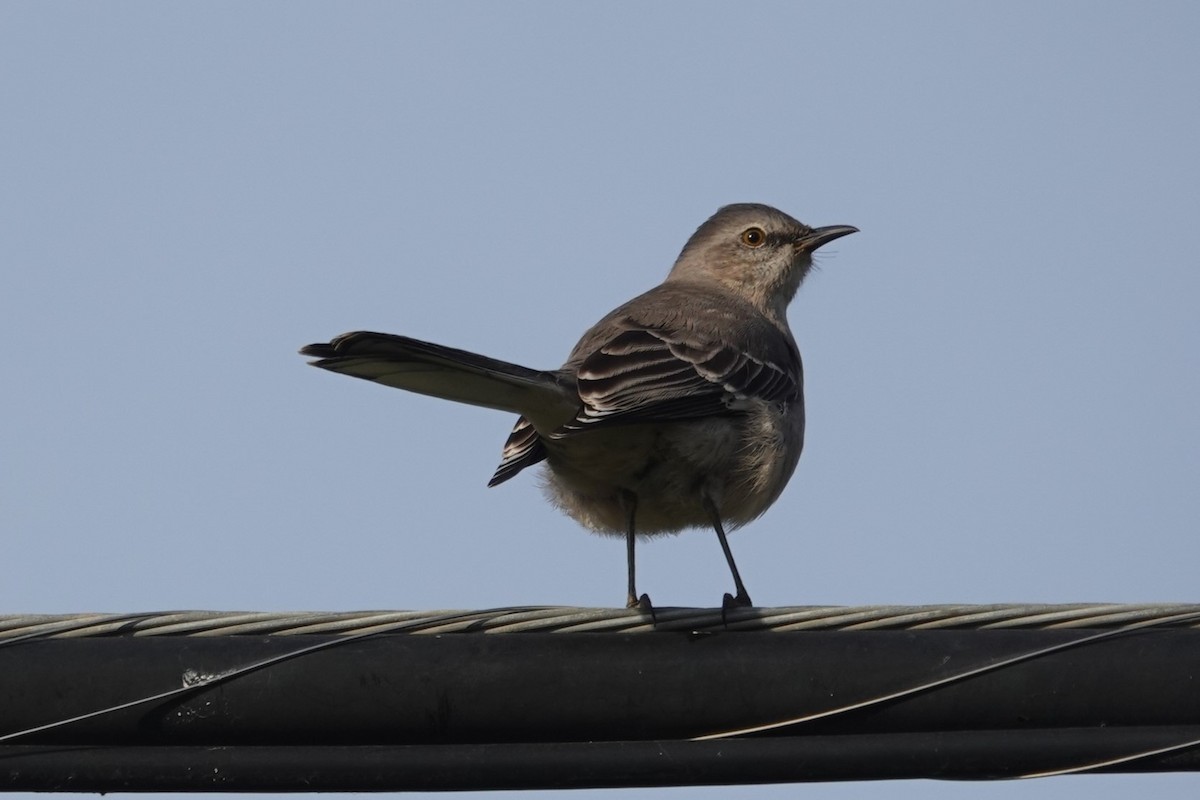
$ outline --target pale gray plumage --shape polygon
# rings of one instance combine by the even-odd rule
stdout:
[[[803,372],[799,351],[787,323],[786,308],[812,264],[811,253],[824,244],[857,230],[849,226],[809,227],[767,205],[741,204],[723,207],[693,234],[663,283],[614,310],[584,334],[560,370],[537,371],[471,353],[400,336],[357,331],[301,350],[316,366],[403,389],[520,414],[489,485],[501,484],[528,466],[547,461],[546,486],[550,500],[583,525],[599,532],[624,535],[628,544],[629,604],[637,604],[633,558],[635,537],[711,525],[717,533],[735,581],[736,595],[726,595],[726,604],[751,604],[725,539],[725,524],[737,527],[758,517],[778,498],[798,463],[804,436]]]

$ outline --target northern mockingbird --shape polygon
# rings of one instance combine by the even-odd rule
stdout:
[[[740,204],[723,207],[692,234],[664,282],[612,311],[584,334],[561,369],[541,371],[402,336],[365,332],[346,333],[325,344],[311,344],[300,351],[314,366],[419,393],[520,414],[489,487],[504,482],[526,468],[545,461],[545,488],[550,501],[585,527],[604,534],[623,535],[627,543],[628,605],[651,608],[647,595],[638,598],[635,585],[635,538],[709,526],[715,530],[732,574],[736,595],[725,594],[724,606],[752,604],[727,543],[726,527],[737,528],[760,516],[777,499],[793,473],[801,453],[805,423],[801,357],[786,318],[786,308],[812,265],[812,251],[858,229],[843,225],[812,228],[767,205]]]

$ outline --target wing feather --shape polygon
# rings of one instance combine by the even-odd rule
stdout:
[[[657,421],[672,421],[737,412],[749,401],[786,402],[797,398],[802,390],[798,356],[792,347],[783,346],[784,364],[752,354],[745,348],[682,331],[674,331],[634,325],[626,319],[623,330],[583,359],[576,372],[577,386],[583,405],[578,415],[554,435],[566,435],[602,424],[626,424]]]

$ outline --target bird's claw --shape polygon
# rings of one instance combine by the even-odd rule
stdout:
[[[723,610],[752,607],[753,603],[748,594],[743,589],[736,597],[726,592],[723,597],[722,606]]]
[[[643,593],[640,597],[635,599],[632,595],[628,597],[626,607],[632,609],[637,609],[644,613],[653,613],[653,606],[647,593]]]

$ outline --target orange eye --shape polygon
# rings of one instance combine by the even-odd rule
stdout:
[[[754,249],[761,246],[766,242],[766,234],[761,228],[755,227],[751,227],[742,232],[740,239],[743,244]]]

